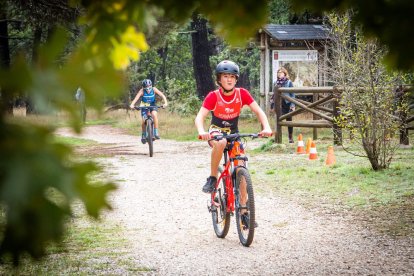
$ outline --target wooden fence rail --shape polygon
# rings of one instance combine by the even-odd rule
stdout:
[[[279,88],[275,85],[273,93],[275,105],[275,121],[277,134],[275,138],[277,143],[282,143],[282,126],[295,127],[308,127],[314,129],[313,138],[317,140],[317,133],[316,128],[333,128],[334,138],[334,143],[338,145],[342,144],[342,135],[341,130],[335,123],[335,117],[338,116],[338,91],[333,87],[303,87]],[[296,104],[296,110],[287,114],[282,115],[281,108],[282,100],[287,100]],[[313,114],[313,120],[300,120],[284,121],[287,119],[298,115],[306,111]],[[290,96],[282,93],[289,93],[289,92],[293,93],[297,96],[304,95],[312,95],[313,102],[309,102],[301,99],[288,97]]]
[[[335,87],[284,87],[278,88],[276,85],[273,90],[273,94],[275,106],[275,127],[277,132],[275,139],[276,143],[282,143],[282,126],[293,127],[302,127],[313,128],[313,139],[317,139],[317,128],[332,128],[334,144],[338,145],[342,144],[342,132],[340,127],[335,123],[335,119],[339,114],[339,102],[340,90]],[[408,131],[414,129],[413,120],[414,122],[414,99],[411,98],[411,102],[408,109],[407,113],[400,115],[404,127],[400,132],[400,143],[408,145]],[[282,100],[287,100],[296,104],[296,110],[287,114],[282,115]],[[285,120],[305,112],[309,112],[313,114],[313,120],[297,120],[287,121]],[[396,91],[396,99],[402,99],[401,94],[412,92],[413,86],[401,86]],[[306,95],[312,95],[312,102],[296,98],[291,98],[286,93],[295,93],[295,96]]]

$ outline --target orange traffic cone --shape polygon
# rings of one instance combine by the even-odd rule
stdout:
[[[334,150],[333,146],[329,146],[328,149],[326,161],[325,163],[327,166],[334,165],[336,161],[335,158],[334,154]]]
[[[297,154],[303,154],[305,153],[304,144],[304,143],[302,139],[302,134],[299,134],[298,139]]]
[[[319,157],[317,157],[317,153],[316,146],[314,141],[312,141],[311,144],[310,152],[309,156],[309,160],[315,160]]]
[[[311,145],[312,139],[313,138],[308,138],[306,145],[306,154],[309,154],[310,152]]]

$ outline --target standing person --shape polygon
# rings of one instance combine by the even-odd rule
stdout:
[[[243,88],[235,88],[239,75],[239,66],[232,61],[224,60],[218,64],[215,71],[217,84],[220,85],[218,89],[209,93],[204,100],[195,120],[195,125],[199,135],[202,140],[208,140],[213,136],[217,135],[223,132],[230,133],[238,133],[238,120],[242,107],[246,104],[255,113],[262,126],[262,130],[260,134],[267,137],[273,135],[267,118],[265,114],[251,95],[249,91]],[[214,190],[217,180],[219,164],[223,154],[227,141],[224,139],[219,141],[209,141],[211,148],[212,146],[210,175],[202,189],[203,192],[210,193]],[[205,131],[204,122],[210,111],[212,115],[211,123],[208,131]],[[241,193],[246,193],[246,190],[241,190]]]
[[[277,87],[293,87],[293,84],[289,77],[288,71],[283,67],[282,67],[277,70],[277,79],[276,83]],[[284,99],[282,99],[282,115],[289,113],[295,110],[295,105],[294,103]],[[288,135],[289,143],[294,143],[293,136],[293,127],[288,127]],[[283,93],[291,98],[295,98],[295,94],[290,92],[288,93]],[[290,117],[285,120],[289,121],[292,121],[292,117]]]
[[[75,98],[79,106],[80,114],[82,122],[85,123],[86,121],[86,115],[87,113],[85,101],[85,93],[81,87],[78,87],[77,92],[76,90]]]
[[[156,103],[156,94],[162,98],[164,102],[163,106],[164,108],[168,106],[167,100],[164,94],[157,88],[152,86],[152,82],[148,79],[144,79],[142,82],[142,88],[138,92],[135,97],[133,101],[131,102],[130,107],[132,109],[134,108],[137,101],[142,97],[140,107],[147,106],[152,106],[149,109],[153,117],[154,121],[154,136],[156,139],[160,139],[158,130],[158,126],[157,107],[155,107]],[[141,141],[144,145],[146,142],[146,135],[145,128],[146,110],[141,109],[142,123],[142,136]]]

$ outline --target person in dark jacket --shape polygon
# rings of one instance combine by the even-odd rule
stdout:
[[[293,87],[293,84],[289,77],[288,71],[283,67],[280,67],[277,71],[277,80],[275,85],[279,87]],[[284,99],[282,99],[282,115],[289,113],[295,110],[295,105],[294,103]],[[294,143],[293,136],[293,127],[288,127],[288,135],[289,143]],[[290,92],[288,93],[283,93],[291,98],[295,98],[295,94]],[[290,117],[285,120],[289,121],[292,121],[292,117]]]

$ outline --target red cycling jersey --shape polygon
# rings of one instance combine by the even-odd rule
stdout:
[[[202,106],[211,111],[212,111],[212,119],[211,124],[219,128],[224,129],[230,129],[231,133],[234,133],[238,131],[238,119],[241,110],[244,105],[249,105],[255,101],[249,92],[249,91],[243,88],[235,88],[235,93],[229,96],[224,95],[221,88],[211,92],[207,95],[204,101]]]

